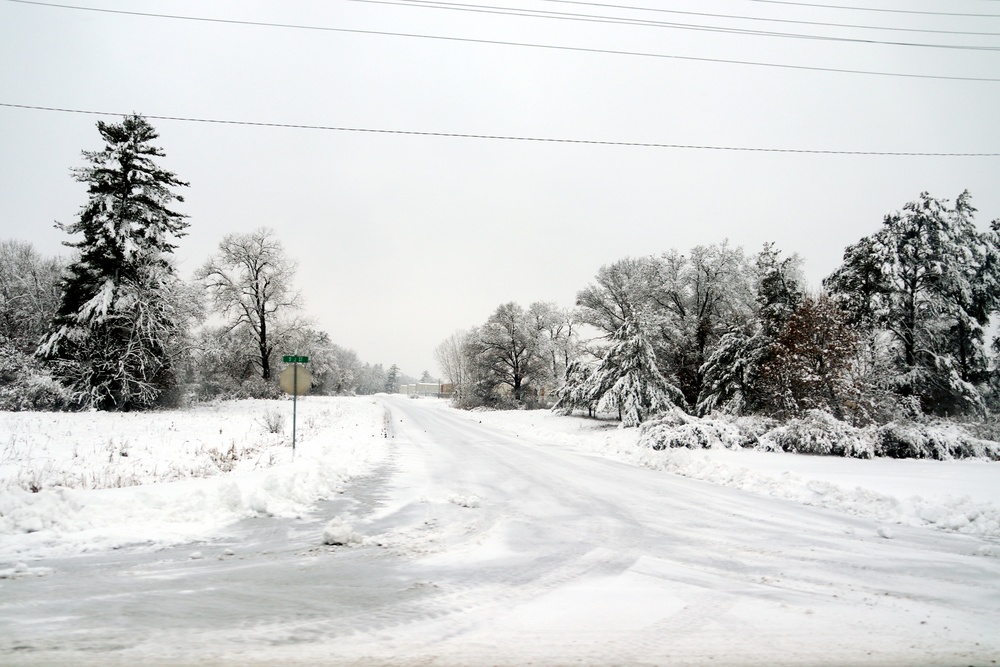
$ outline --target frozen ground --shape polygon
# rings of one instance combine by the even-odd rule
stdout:
[[[745,452],[642,452],[629,445],[635,433],[542,413],[459,413],[435,401],[385,397],[391,437],[382,438],[384,408],[368,399],[308,399],[299,406],[317,413],[293,463],[277,442],[260,446],[265,456],[194,480],[109,489],[0,490],[0,664],[167,665],[320,664],[369,665],[633,665],[992,665],[1000,658],[1000,553],[994,532],[975,516],[964,526],[922,517],[920,509],[975,505],[995,514],[998,464],[842,460]],[[275,403],[220,406],[215,417],[182,414],[205,447],[219,428],[245,429],[248,440],[267,439],[252,415]],[[106,432],[103,415],[83,415],[76,429],[95,434],[97,444],[119,436],[159,461],[155,440],[166,427],[145,427],[142,416],[123,416],[121,433]],[[63,439],[39,426],[21,448],[62,461]],[[8,456],[1,469],[7,484],[34,464]]]

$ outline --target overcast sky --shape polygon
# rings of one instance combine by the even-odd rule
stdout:
[[[876,230],[885,214],[926,192],[952,200],[968,188],[981,229],[1000,216],[1000,157],[929,157],[826,154],[812,151],[1000,153],[1000,2],[988,0],[829,0],[829,4],[892,8],[879,12],[755,0],[608,0],[604,3],[489,0],[490,6],[572,14],[572,20],[441,9],[409,2],[234,0],[80,0],[79,6],[159,14],[340,29],[314,30],[83,11],[0,0],[0,103],[92,111],[330,127],[713,147],[802,150],[792,153],[542,142],[231,125],[152,119],[167,155],[161,164],[192,184],[181,207],[192,225],[176,252],[182,276],[189,279],[227,233],[272,226],[299,267],[297,278],[316,325],[366,361],[437,374],[432,350],[454,330],[480,324],[503,302],[553,301],[568,308],[602,265],[626,257],[729,240],[753,253],[767,240],[802,256],[813,287],[838,265],[845,246]],[[27,240],[46,255],[66,252],[53,221],[71,222],[85,200],[85,187],[71,179],[69,168],[83,165],[79,152],[103,147],[94,124],[102,116],[0,107],[0,237]],[[833,40],[583,21],[581,15],[829,37]],[[909,77],[826,71],[831,69],[921,75]],[[983,78],[994,81],[948,80],[928,76]],[[720,60],[787,65],[769,67]],[[623,4],[661,11],[624,10]],[[989,48],[934,48],[912,44]]]

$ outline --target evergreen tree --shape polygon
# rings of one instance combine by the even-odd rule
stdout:
[[[628,318],[614,335],[611,344],[597,369],[586,379],[579,404],[596,406],[598,411],[617,411],[624,427],[636,426],[652,416],[684,405],[684,394],[660,373],[649,337],[637,315]]]
[[[801,261],[797,255],[783,258],[774,243],[765,243],[755,262],[756,274],[756,301],[759,307],[759,315],[765,334],[771,337],[777,336],[795,311],[803,299],[801,269]]]
[[[759,393],[757,387],[761,364],[766,355],[769,338],[765,336],[759,319],[745,325],[734,327],[722,337],[702,367],[703,383],[695,413],[703,416],[718,409],[737,414],[751,413],[759,402]]]
[[[143,117],[131,114],[120,123],[97,122],[98,130],[106,144],[103,150],[82,152],[89,165],[74,170],[76,180],[88,184],[88,199],[75,223],[58,226],[69,234],[82,234],[82,240],[65,243],[79,252],[64,278],[62,299],[51,330],[36,352],[40,357],[51,362],[57,374],[80,393],[85,403],[103,410],[124,410],[152,405],[175,384],[171,347],[184,333],[184,315],[174,269],[168,258],[175,247],[169,239],[185,235],[186,216],[169,208],[173,201],[184,201],[172,188],[189,185],[156,165],[155,158],[163,157],[163,151],[150,143],[159,136]]]
[[[763,386],[763,369],[769,358],[773,345],[802,299],[800,259],[795,255],[783,259],[773,243],[766,243],[754,261],[754,314],[746,321],[733,323],[709,355],[700,371],[704,379],[697,403],[697,413],[703,415],[717,409],[723,409],[735,414],[752,413],[765,409],[767,400]]]
[[[993,238],[975,230],[969,192],[963,192],[952,207],[924,192],[917,201],[907,203],[901,211],[886,215],[881,230],[846,249],[843,266],[823,283],[860,321],[868,321],[873,330],[883,332],[890,338],[895,370],[892,381],[899,396],[918,398],[924,411],[942,413],[981,412],[983,402],[975,385],[985,374],[984,329],[998,304],[998,266]]]
[[[396,393],[398,390],[400,382],[400,369],[397,364],[392,364],[387,373],[384,388],[385,393]]]
[[[564,414],[572,414],[574,409],[586,409],[589,416],[593,416],[594,403],[587,394],[589,385],[589,381],[593,373],[593,368],[580,360],[574,360],[568,365],[565,372],[565,378],[563,383],[556,392],[557,402],[552,406],[552,411]]]

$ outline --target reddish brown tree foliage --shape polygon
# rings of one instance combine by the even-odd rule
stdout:
[[[785,417],[797,415],[809,409],[822,409],[841,419],[856,407],[860,391],[853,372],[859,348],[859,337],[855,329],[848,324],[842,311],[824,295],[818,298],[806,297],[800,304],[783,329],[776,342],[770,346],[766,361],[761,368],[761,382],[766,410],[776,416]]]

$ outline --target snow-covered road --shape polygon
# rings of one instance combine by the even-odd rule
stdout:
[[[1000,657],[1000,558],[978,555],[984,539],[916,527],[894,526],[625,464],[547,444],[527,433],[503,432],[435,402],[388,397],[393,449],[385,463],[300,519],[256,518],[238,523],[217,540],[156,551],[129,548],[44,562],[49,575],[0,581],[0,664],[200,664],[605,665],[609,664],[820,665],[992,665]],[[323,527],[334,518],[351,525],[362,541],[352,546],[323,546]]]

